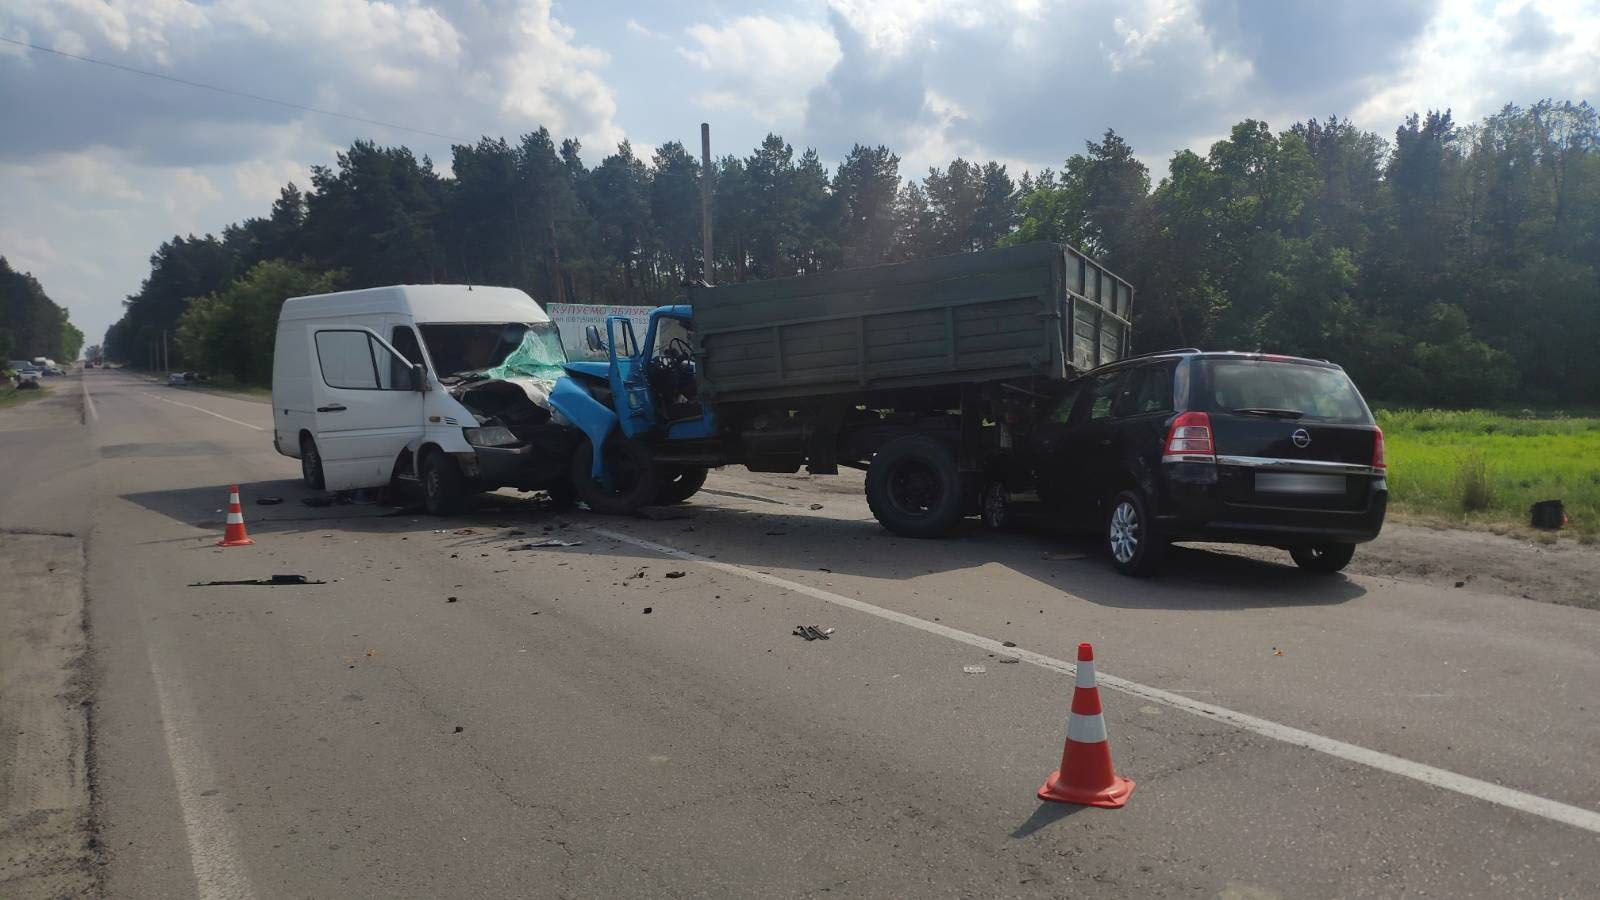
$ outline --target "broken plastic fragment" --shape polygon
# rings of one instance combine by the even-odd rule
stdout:
[[[968,665],[963,667],[963,674],[969,674],[980,675],[986,673],[986,667],[979,665]]]

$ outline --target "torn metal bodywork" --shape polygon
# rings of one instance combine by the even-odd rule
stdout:
[[[473,414],[483,434],[494,428],[502,428],[509,432],[493,442],[475,446],[480,480],[528,490],[548,489],[552,484],[565,482],[570,459],[580,436],[575,430],[552,422],[549,394],[554,385],[554,379],[512,375],[508,377],[464,382],[449,388],[451,394]]]

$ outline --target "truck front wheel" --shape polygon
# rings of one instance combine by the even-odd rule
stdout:
[[[707,477],[708,471],[706,467],[694,466],[664,466],[658,472],[658,490],[656,502],[662,505],[676,504],[686,501],[701,489]]]
[[[606,442],[602,452],[606,478],[598,480],[592,476],[592,443],[586,438],[580,442],[572,457],[570,477],[580,499],[594,511],[607,514],[630,515],[640,508],[657,502],[659,483],[648,449],[636,441],[616,436]]]
[[[945,443],[923,435],[908,435],[889,441],[874,455],[868,469],[865,486],[869,506],[880,523],[893,533],[907,537],[937,537],[946,534],[962,516],[963,494],[958,464],[951,449]]]

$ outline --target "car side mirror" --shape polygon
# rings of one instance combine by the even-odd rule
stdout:
[[[607,348],[605,343],[601,337],[598,327],[592,324],[585,327],[585,339],[587,348],[591,351],[596,352],[604,352]]]
[[[418,392],[426,392],[432,389],[426,376],[426,369],[424,365],[420,363],[413,363],[411,367],[412,385],[414,390]]]

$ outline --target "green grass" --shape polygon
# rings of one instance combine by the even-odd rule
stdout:
[[[1378,420],[1386,435],[1391,503],[1401,511],[1470,524],[1528,526],[1528,509],[1536,500],[1561,499],[1571,520],[1570,529],[1586,536],[1600,535],[1600,417],[1527,416],[1486,411],[1393,410],[1377,412]]]
[[[20,391],[15,388],[9,379],[5,379],[0,385],[0,408],[4,408],[19,405],[40,398],[48,393],[48,389],[42,385],[39,389],[24,390]]]

